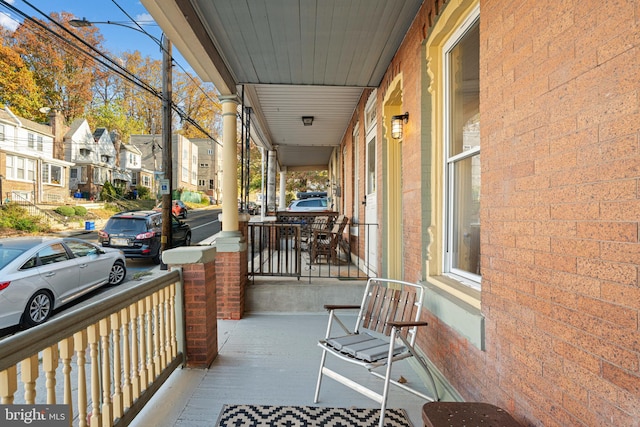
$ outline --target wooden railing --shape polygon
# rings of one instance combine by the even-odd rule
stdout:
[[[0,341],[0,404],[68,404],[70,425],[98,427],[107,426],[126,426],[144,406],[167,378],[184,360],[183,304],[180,274],[176,270],[78,309],[71,311],[44,324]],[[24,395],[18,393],[20,383]]]

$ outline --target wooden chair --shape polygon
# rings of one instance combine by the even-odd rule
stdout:
[[[324,305],[329,312],[329,318],[325,338],[319,341],[322,353],[314,401],[318,403],[321,384],[323,376],[327,376],[372,399],[381,405],[380,427],[384,425],[385,412],[390,385],[395,385],[430,402],[439,400],[438,393],[433,377],[426,363],[414,348],[418,327],[428,326],[426,322],[420,320],[424,290],[421,285],[401,281],[377,278],[373,278],[368,280],[361,305]],[[427,395],[408,385],[391,379],[393,362],[412,357],[415,359],[426,374],[435,397]],[[326,356],[331,354],[344,361],[364,367],[373,375],[384,380],[381,393],[365,386],[325,366]],[[349,330],[336,314],[337,310],[359,309],[354,330]],[[332,335],[332,328],[336,325],[342,329],[340,334]],[[384,372],[377,372],[378,368],[384,368]]]
[[[338,246],[344,230],[348,222],[348,217],[341,215],[335,220],[332,229],[313,229],[309,243],[310,251],[310,262],[313,263],[317,262],[320,257],[324,256],[327,260],[327,262],[332,262],[336,265],[339,261],[338,256]]]
[[[314,230],[327,230],[329,227],[330,229],[331,219],[328,215],[321,215],[313,217],[311,222],[305,226],[301,228],[301,249],[308,251],[310,246]]]

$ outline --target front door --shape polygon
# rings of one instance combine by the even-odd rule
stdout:
[[[378,256],[377,251],[377,237],[378,233],[377,218],[376,167],[377,163],[376,154],[376,131],[374,125],[367,134],[366,161],[366,189],[365,202],[366,206],[365,211],[365,243],[366,247],[365,258],[365,265],[368,271],[366,272],[371,276],[376,276],[378,272],[377,263]]]

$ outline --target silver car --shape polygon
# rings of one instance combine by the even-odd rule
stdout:
[[[123,282],[126,275],[126,263],[124,255],[120,250],[101,247],[89,242],[73,238],[37,237],[0,239],[0,329],[18,325],[30,327],[43,323],[49,318],[53,310],[105,284],[117,285]]]

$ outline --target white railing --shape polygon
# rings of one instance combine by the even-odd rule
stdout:
[[[179,272],[171,271],[161,276],[58,317],[44,324],[0,341],[0,404],[68,404],[70,425],[98,427],[107,426],[126,426],[144,406],[167,378],[184,360],[184,344],[182,284]]]

